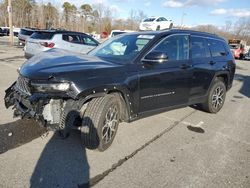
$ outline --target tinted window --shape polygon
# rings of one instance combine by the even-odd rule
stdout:
[[[189,37],[186,35],[174,35],[176,36],[171,36],[166,38],[162,41],[161,41],[159,45],[154,48],[153,51],[157,51],[164,52],[167,54],[168,58],[168,60],[185,60],[189,59]]]
[[[33,33],[30,38],[37,39],[48,40],[52,39],[55,33],[51,32],[37,32],[37,31]]]
[[[73,43],[82,44],[81,39],[82,38],[78,35],[70,34],[63,34],[62,37],[63,40],[69,42]]]
[[[156,19],[154,18],[148,18],[143,21],[145,22],[152,22]]]
[[[20,34],[29,36],[33,34],[34,32],[34,31],[23,29],[21,29],[20,32]]]
[[[191,44],[192,56],[193,60],[195,58],[210,57],[210,53],[207,45],[206,39],[199,37],[191,37]]]
[[[208,41],[212,56],[214,57],[223,56],[227,53],[226,52],[223,42],[216,40],[209,39]]]

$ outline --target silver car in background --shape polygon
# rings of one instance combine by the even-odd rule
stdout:
[[[27,39],[33,34],[35,30],[30,28],[22,28],[18,34],[18,45],[20,46],[24,46]]]
[[[49,50],[53,48],[63,49],[66,50],[74,52],[86,54],[87,53],[94,48],[99,45],[99,42],[94,39],[90,36],[84,33],[68,31],[52,30],[38,30],[40,31],[36,31],[26,40],[26,44],[24,48],[25,54],[25,56],[27,59],[41,52]]]

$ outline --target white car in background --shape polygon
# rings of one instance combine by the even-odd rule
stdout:
[[[141,31],[150,30],[158,30],[171,29],[173,27],[173,23],[172,20],[164,18],[165,17],[151,17],[144,19],[140,24],[139,28]]]
[[[99,42],[94,39],[90,36],[84,33],[70,31],[50,30],[38,30],[40,31],[35,31],[26,41],[25,48],[24,46],[25,57],[28,59],[33,56],[41,52],[49,50],[53,48],[56,48],[70,51],[80,53],[86,54],[87,53],[94,48],[99,45]]]

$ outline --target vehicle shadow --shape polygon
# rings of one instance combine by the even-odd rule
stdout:
[[[55,187],[68,187],[66,188],[74,187],[89,188],[89,166],[86,154],[86,148],[84,147],[80,138],[80,131],[72,130],[69,137],[66,139],[61,139],[59,135],[55,133],[46,145],[37,163],[30,180],[30,187],[34,188]],[[92,121],[87,117],[83,118],[85,119],[92,124]],[[91,130],[96,131],[96,128]]]
[[[46,130],[46,129],[39,126],[37,122],[33,120],[26,120],[18,119],[16,121],[0,125],[0,154],[5,152],[9,150],[29,142],[36,138],[37,138],[47,131]]]
[[[240,93],[249,98],[250,98],[250,76],[243,75],[239,74],[235,74],[235,78],[234,79],[240,82],[242,82],[242,86],[239,91]]]

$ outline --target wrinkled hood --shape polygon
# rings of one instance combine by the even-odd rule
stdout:
[[[81,71],[84,75],[85,73],[90,74],[96,69],[114,67],[121,66],[121,65],[106,61],[94,56],[78,54],[59,49],[51,49],[51,50],[44,52],[38,54],[28,60],[21,66],[20,70],[20,74],[28,78],[33,79],[47,79],[50,77],[55,77],[59,75],[63,75],[68,73],[77,72]]]

